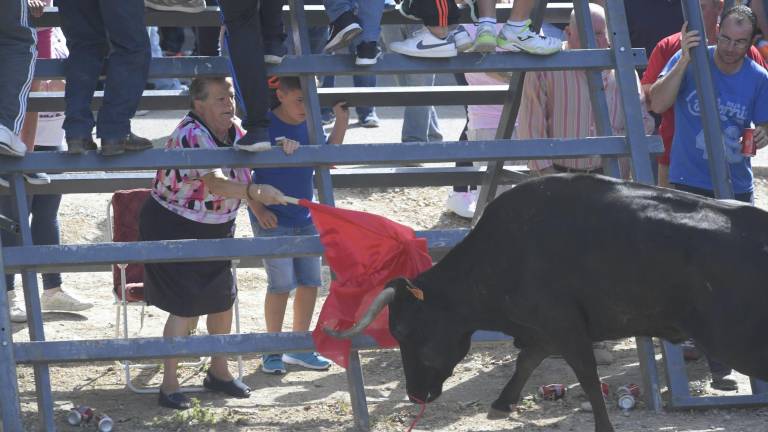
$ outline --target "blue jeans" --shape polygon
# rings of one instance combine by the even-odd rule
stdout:
[[[147,27],[147,31],[149,36],[152,57],[159,58],[164,57],[160,45],[160,39],[158,29],[157,27]],[[177,90],[181,89],[181,82],[176,78],[159,78],[157,79],[150,80],[156,90]]]
[[[404,109],[401,142],[441,142],[443,138],[439,125],[439,120],[434,106],[408,106]],[[414,32],[422,28],[422,24],[406,24],[404,25],[386,25],[382,27],[381,36],[385,51],[389,52],[389,44],[406,39]],[[394,77],[398,86],[434,86],[436,74],[399,74]]]
[[[65,65],[66,88],[65,92],[66,116],[63,128],[68,138],[89,138],[95,124],[98,137],[109,139],[122,138],[131,132],[130,119],[134,116],[147,80],[150,60],[150,45],[144,22],[144,3],[140,0],[58,0],[62,31],[65,35],[70,53]],[[90,104],[106,59],[106,75],[103,106],[99,110],[97,123],[93,117]]]
[[[27,20],[28,16],[26,1],[4,1],[0,15],[0,58],[3,62],[0,68],[0,125],[5,126],[16,135],[20,133],[26,110],[27,98],[30,89],[36,56],[36,34],[35,29],[30,27]]]
[[[310,42],[310,49],[312,54],[321,54],[328,38],[328,27],[323,26],[321,27],[309,27],[308,31]],[[376,87],[377,82],[376,75],[353,75],[353,85],[356,87]],[[356,110],[359,120],[363,120],[370,115],[375,113],[375,107],[369,106],[357,106]],[[335,87],[335,76],[331,75],[322,76],[321,85],[322,88],[331,88]],[[324,118],[331,116],[333,110],[329,107],[322,107],[321,114]],[[293,40],[289,36],[288,41],[288,51],[294,53]]]
[[[62,197],[60,194],[42,194],[30,196],[30,222],[33,245],[60,245],[60,230],[58,218],[58,211]],[[13,197],[9,195],[0,196],[0,213],[15,220],[17,215],[14,211]],[[62,281],[60,273],[44,273],[42,277],[44,290],[61,287]],[[0,229],[3,247],[10,246],[17,246],[21,244],[20,237]],[[8,291],[15,289],[13,274],[5,274]],[[57,150],[52,147],[38,147],[34,151],[44,151]]]
[[[264,259],[264,264],[267,275],[268,283],[267,288],[268,292],[273,294],[288,293],[300,286],[317,287],[321,286],[321,258],[317,256],[295,257]],[[253,213],[249,210],[249,216],[254,236],[264,237],[285,236],[298,236],[317,235],[316,227],[312,224],[302,227],[285,227],[279,226],[273,229],[264,229],[260,227]]]

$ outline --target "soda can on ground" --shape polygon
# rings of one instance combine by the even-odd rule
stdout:
[[[89,407],[84,405],[80,405],[71,409],[67,417],[67,420],[70,425],[77,426],[88,423],[93,419],[94,413],[93,409]]]
[[[608,400],[610,392],[610,388],[608,384],[607,383],[601,382],[601,391],[605,400]]]
[[[617,400],[617,404],[619,408],[626,411],[635,407],[636,403],[636,398],[640,397],[640,389],[638,385],[634,384],[628,384],[618,388],[616,391]]]
[[[566,389],[565,385],[561,384],[549,384],[547,385],[543,385],[538,388],[539,395],[542,399],[549,400],[555,400],[560,399],[564,397],[566,393]]]
[[[114,424],[113,420],[109,416],[105,414],[97,415],[97,419],[98,423],[97,422],[99,432],[110,432],[113,430]]]

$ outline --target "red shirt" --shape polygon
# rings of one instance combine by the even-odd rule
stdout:
[[[663,39],[658,43],[651,54],[648,62],[648,66],[643,75],[641,82],[644,85],[649,84],[653,84],[657,79],[671,57],[679,51],[681,47],[681,33],[678,32]],[[673,136],[674,136],[674,110],[671,108],[662,114],[662,120],[659,128],[659,132],[664,144],[664,154],[658,158],[658,162],[663,165],[669,166],[669,159]],[[747,56],[763,67],[768,69],[767,63],[755,46],[751,46]]]

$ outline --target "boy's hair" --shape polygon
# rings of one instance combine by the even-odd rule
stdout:
[[[285,76],[279,78],[279,82],[278,87],[281,91],[286,92],[297,90],[301,90],[302,88],[301,83],[299,77],[295,76]]]
[[[752,39],[757,35],[759,29],[758,28],[756,15],[754,13],[749,7],[742,5],[737,5],[727,10],[723,15],[720,21],[722,28],[722,23],[729,17],[733,15],[737,23],[740,23],[745,20],[749,22],[752,26]],[[751,45],[752,40],[749,40]]]
[[[190,106],[194,110],[194,101],[198,100],[203,101],[207,100],[208,96],[209,84],[219,84],[224,86],[228,89],[232,88],[232,83],[229,78],[221,77],[196,77],[189,86]]]

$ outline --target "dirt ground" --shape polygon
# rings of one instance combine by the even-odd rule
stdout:
[[[115,431],[318,431],[352,430],[352,416],[344,370],[335,365],[327,372],[302,371],[290,366],[286,376],[268,376],[261,373],[259,355],[244,358],[244,381],[254,389],[249,400],[225,399],[210,393],[195,393],[196,407],[181,414],[157,407],[155,394],[135,394],[125,388],[121,372],[112,362],[50,366],[58,429],[64,431],[76,429],[66,423],[66,412],[74,404],[85,404],[109,414],[116,421]],[[594,428],[592,414],[580,408],[585,399],[575,377],[562,359],[548,359],[537,369],[524,390],[525,399],[508,419],[488,420],[485,415],[490,403],[513,373],[517,351],[509,344],[474,347],[446,384],[442,398],[429,405],[415,430],[488,431],[590,431]],[[450,188],[370,189],[338,192],[336,205],[380,214],[417,229],[468,227],[468,222],[444,211],[443,204]],[[768,409],[712,410],[656,413],[646,409],[641,401],[636,409],[623,414],[612,399],[608,409],[617,431],[768,431]],[[115,314],[109,273],[72,273],[63,275],[65,289],[97,305],[82,314],[45,313],[44,320],[48,340],[112,338]],[[397,351],[361,352],[372,429],[376,431],[405,431],[419,409],[406,401],[400,357]],[[60,212],[64,243],[85,243],[106,241],[106,194],[66,195]],[[261,269],[238,270],[243,332],[264,332],[263,309],[265,274]],[[615,358],[614,364],[599,367],[600,376],[613,389],[627,383],[641,383],[640,374],[633,338],[608,343]],[[36,429],[37,412],[32,367],[18,368],[24,421],[27,430]],[[708,387],[707,367],[703,359],[688,366],[693,394],[717,394]],[[567,397],[558,401],[542,401],[535,396],[538,385],[560,382],[568,387]],[[159,336],[166,316],[162,311],[150,309],[141,336]],[[199,386],[204,376],[204,368],[180,370],[187,385]],[[768,182],[758,179],[757,205],[768,209]],[[161,370],[142,371],[137,383],[157,384]],[[247,217],[240,213],[237,236],[251,236]],[[14,325],[15,341],[28,340],[26,325]],[[138,307],[131,311],[131,326],[138,329]],[[322,296],[327,294],[329,276],[326,271]],[[741,389],[749,389],[747,377],[741,377]]]

